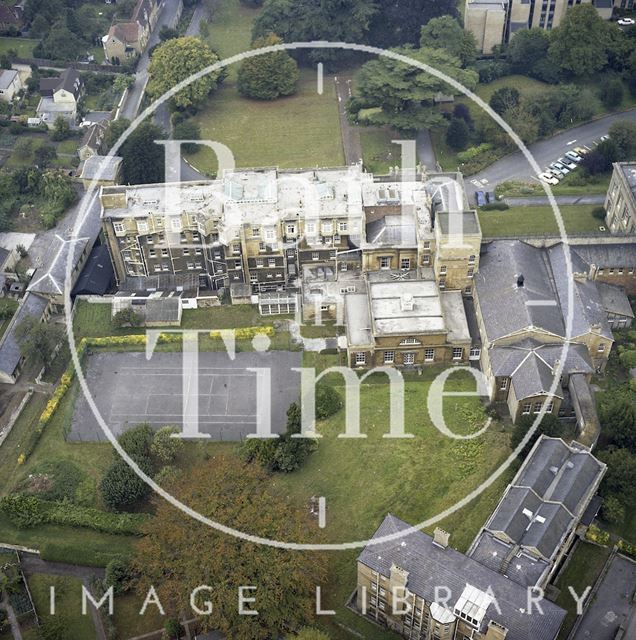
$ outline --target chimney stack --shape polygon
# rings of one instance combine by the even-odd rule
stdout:
[[[519,288],[524,286],[524,281],[525,279],[523,274],[519,274],[517,278],[517,287],[519,287]]]
[[[437,526],[434,531],[433,540],[433,544],[434,544],[444,549],[448,547],[450,534]]]

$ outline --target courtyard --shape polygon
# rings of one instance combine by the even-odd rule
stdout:
[[[255,368],[266,368],[271,374],[271,410],[272,432],[283,433],[286,425],[286,412],[290,404],[299,398],[300,374],[292,369],[301,367],[301,352],[276,351],[269,353],[239,352],[232,361],[225,352],[203,352],[199,354],[199,430],[217,441],[239,441],[256,431],[257,396]],[[126,352],[122,353],[100,353],[89,356],[86,369],[86,379],[99,410],[114,435],[119,436],[127,427],[146,422],[156,428],[166,425],[183,426],[183,406],[182,355],[178,353],[155,353],[149,361],[143,353]],[[74,412],[68,439],[72,441],[105,441],[106,437],[93,414],[85,397],[80,393]]]

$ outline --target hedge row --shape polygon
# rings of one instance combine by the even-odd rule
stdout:
[[[600,529],[600,528],[595,525],[590,525],[585,535],[586,539],[602,546],[607,546],[610,542],[611,538],[609,533]]]
[[[58,562],[83,566],[106,567],[110,561],[117,558],[121,558],[122,554],[114,552],[95,551],[89,548],[53,543],[45,543],[40,550],[40,557],[44,560],[52,562]]]
[[[142,523],[148,518],[147,514],[119,513],[110,513],[87,507],[80,506],[69,502],[54,502],[41,500],[37,497],[20,494],[7,496],[0,501],[0,509],[15,526],[25,528],[45,524],[52,524],[75,527],[83,527],[110,534],[116,534],[139,535]]]
[[[636,545],[629,543],[622,538],[618,543],[618,547],[619,551],[625,555],[629,556],[632,558],[636,559]]]

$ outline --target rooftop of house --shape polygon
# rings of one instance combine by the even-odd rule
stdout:
[[[17,76],[19,76],[18,71],[11,69],[4,69],[0,71],[0,90],[7,90],[14,81]]]
[[[73,289],[73,295],[104,295],[108,290],[114,281],[114,272],[108,249],[106,245],[98,245],[93,248],[79,277]]]
[[[83,164],[80,177],[85,180],[114,181],[117,179],[119,170],[123,159],[119,156],[109,156],[93,155],[86,159]]]
[[[72,94],[78,99],[81,90],[82,82],[79,72],[75,69],[69,67],[62,72],[58,77],[46,78],[41,78],[39,87],[42,97],[50,97],[59,90],[64,90]]]
[[[606,465],[597,460],[586,447],[575,442],[568,446],[562,439],[541,436],[537,441],[486,524],[471,546],[469,555],[520,584],[526,586],[536,585],[551,567],[557,556],[562,542],[580,519],[597,489],[606,469]],[[518,551],[522,551],[536,560],[537,564],[526,561],[517,566],[517,558],[511,556]],[[495,543],[495,537],[500,548]]]
[[[628,188],[631,192],[633,198],[636,202],[636,162],[620,162],[613,165],[615,170],[619,171]]]
[[[119,291],[143,296],[152,293],[187,292],[198,291],[199,283],[199,276],[195,273],[188,273],[186,274],[162,274],[147,276],[127,276],[119,288]]]
[[[481,235],[481,229],[477,215],[475,211],[466,211],[459,214],[457,212],[453,213],[441,212],[436,215],[437,224],[442,235],[457,236],[462,236],[463,234],[472,235]]]
[[[548,249],[538,248],[517,240],[509,241],[493,241],[482,248],[479,273],[475,275],[476,292],[487,338],[491,341],[526,330],[540,330],[561,338],[568,336],[572,338],[592,332],[612,340],[611,331],[596,282],[582,275],[587,273],[588,268],[578,254],[570,251],[573,278],[568,278],[567,266],[568,248],[561,243]],[[572,293],[571,308],[569,297]]]
[[[420,531],[415,531],[385,542],[366,545],[358,558],[359,562],[389,578],[392,566],[398,567],[407,573],[407,588],[430,603],[435,603],[437,590],[443,587],[449,589],[451,595],[445,613],[450,619],[450,615],[458,617],[470,609],[473,613],[472,617],[481,632],[485,632],[491,620],[508,629],[507,640],[534,640],[540,638],[555,638],[566,612],[549,601],[541,602],[542,612],[528,610],[528,596],[526,588],[485,566],[476,560],[449,547],[443,547],[435,543],[431,537]],[[371,539],[376,539],[407,530],[409,525],[389,513]]]
[[[618,268],[632,268],[636,267],[636,240],[630,241],[626,238],[624,243],[617,244],[613,243],[581,244],[571,247],[572,252],[578,256],[586,265],[594,266],[601,269]]]

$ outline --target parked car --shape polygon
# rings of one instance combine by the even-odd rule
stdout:
[[[569,173],[569,169],[562,164],[558,162],[554,162],[550,164],[550,166],[553,170],[557,171],[564,175],[566,175]]]
[[[565,153],[566,156],[575,162],[578,163],[582,161],[582,157],[577,154],[577,153],[573,151],[569,151]]]
[[[601,141],[605,141],[609,140],[610,136],[608,135],[602,135],[600,139]]]
[[[618,25],[623,26],[631,26],[635,24],[636,24],[636,20],[632,18],[626,17],[627,18],[622,18],[618,20]]]
[[[475,192],[475,196],[476,202],[479,207],[483,206],[487,203],[486,199],[485,192],[480,190]]]
[[[490,191],[486,192],[486,198],[488,203],[493,203],[497,201],[497,199],[494,191]]]
[[[585,156],[588,152],[589,154],[590,149],[586,147],[577,147],[573,149],[577,154],[581,156]]]
[[[567,167],[571,171],[577,168],[578,165],[573,161],[570,159],[565,157],[561,157],[557,162]]]
[[[544,172],[539,176],[541,180],[553,186],[559,184],[559,179],[552,174],[553,173]]]

